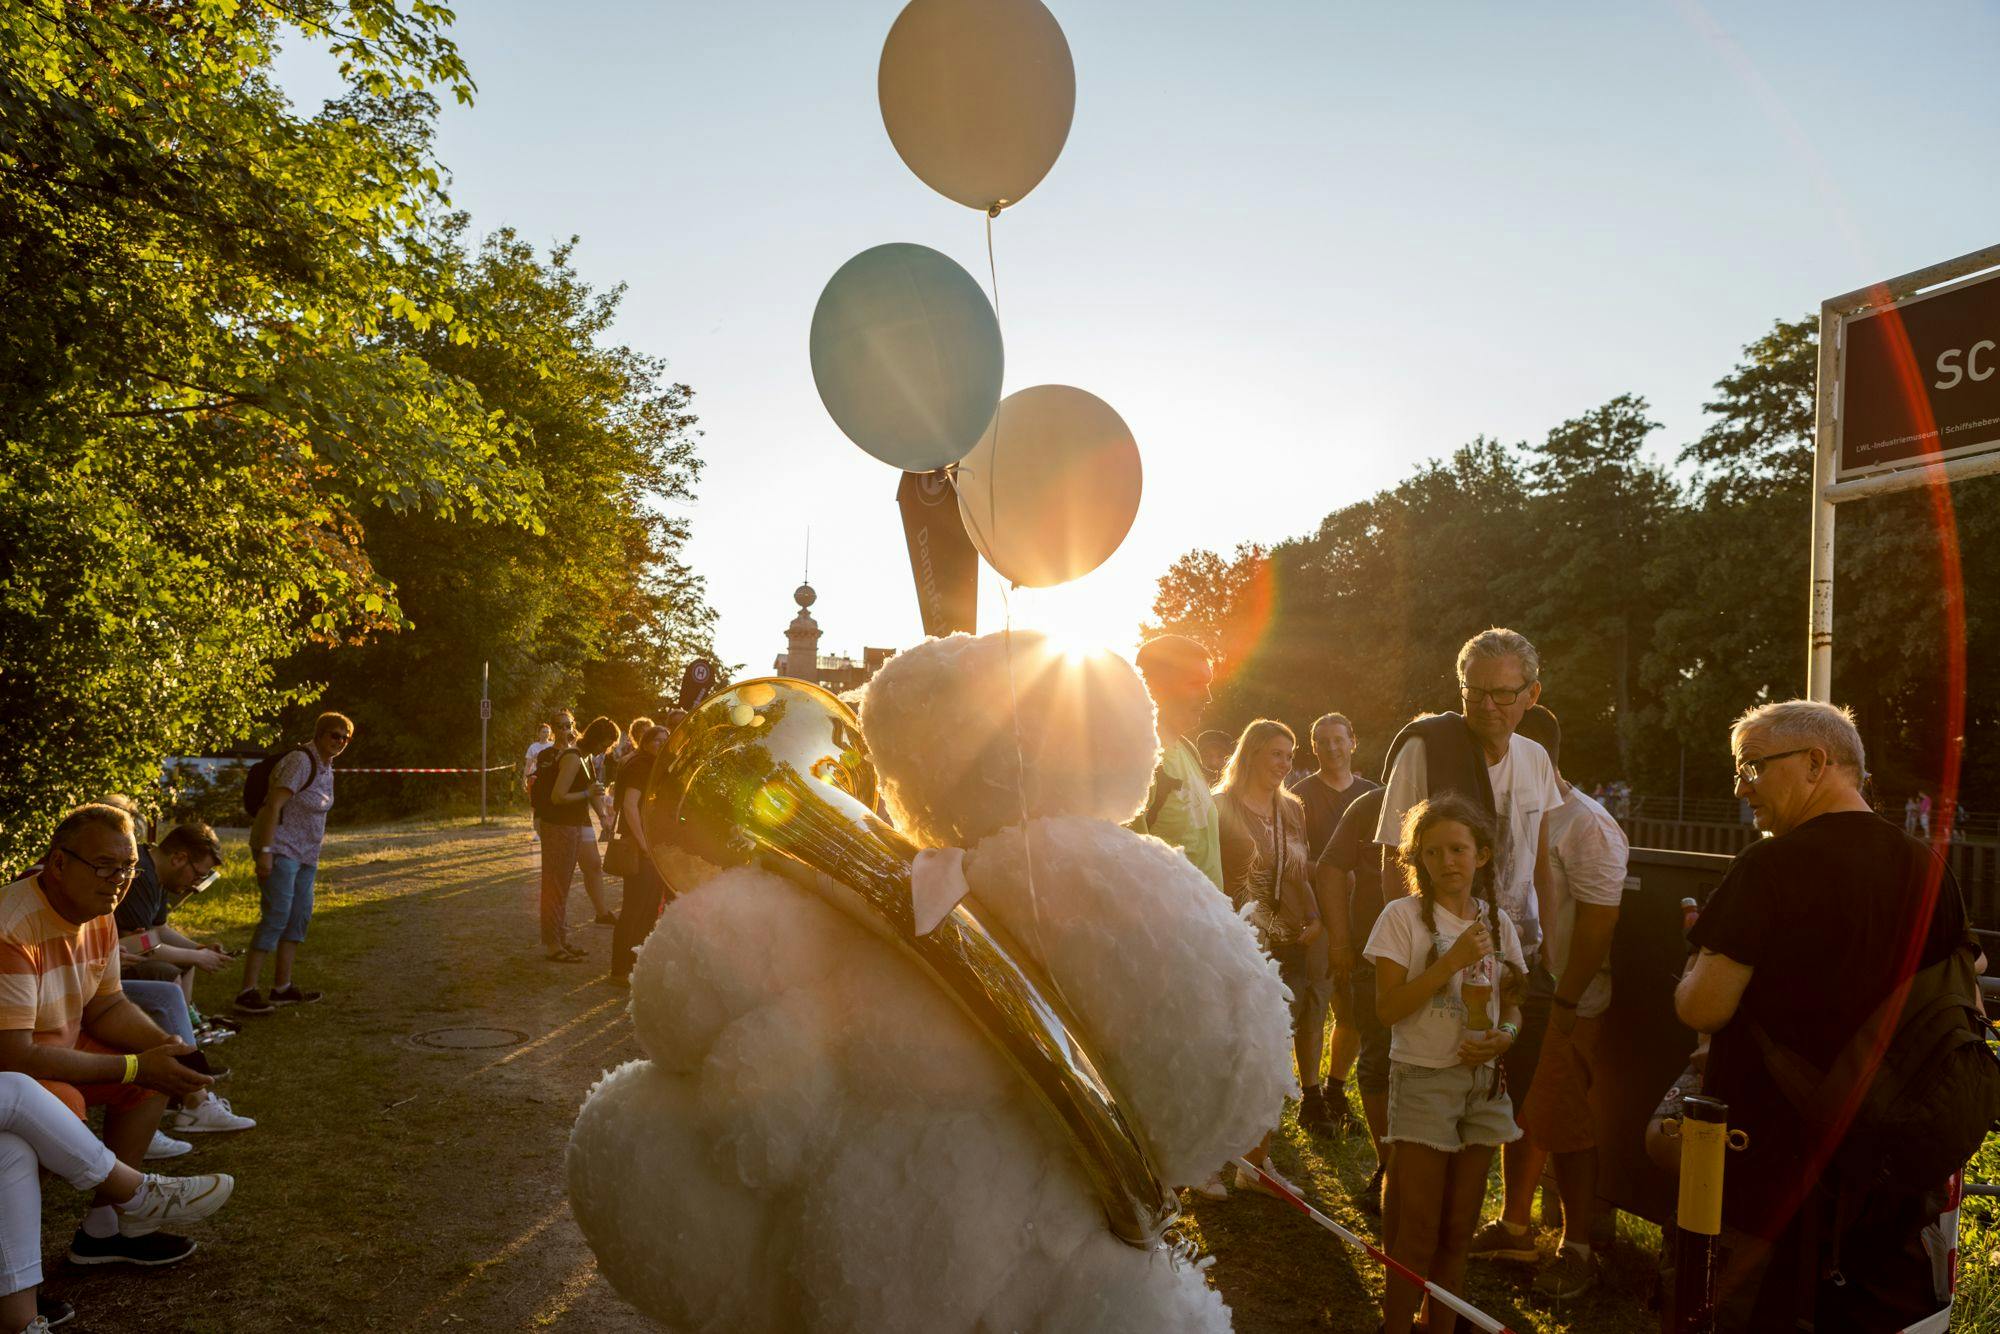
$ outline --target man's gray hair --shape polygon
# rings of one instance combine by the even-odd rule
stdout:
[[[1774,749],[1816,747],[1826,752],[1831,763],[1851,768],[1857,775],[1866,774],[1863,741],[1848,708],[1806,699],[1795,699],[1756,706],[1739,717],[1731,727],[1732,750],[1748,728],[1760,728]]]
[[[51,847],[55,848],[70,843],[83,828],[93,825],[99,825],[129,836],[134,836],[134,826],[131,816],[119,807],[102,803],[94,803],[77,807],[68,812],[55,828],[51,837]]]
[[[1493,627],[1474,635],[1461,647],[1456,666],[1459,683],[1465,684],[1468,664],[1476,659],[1518,658],[1522,665],[1526,685],[1539,681],[1540,666],[1539,655],[1530,641],[1519,633],[1500,627]]]

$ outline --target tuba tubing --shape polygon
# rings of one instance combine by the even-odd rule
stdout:
[[[877,781],[854,713],[815,684],[766,677],[729,688],[707,699],[679,725],[656,763],[640,809],[650,847],[678,846],[720,866],[761,864],[820,896],[903,952],[955,1001],[1061,1125],[1100,1201],[1113,1234],[1135,1247],[1156,1247],[1179,1211],[1176,1196],[1157,1178],[1144,1145],[1094,1058],[1084,1030],[1031,959],[967,899],[926,935],[915,934],[910,867],[918,849],[876,813]]]

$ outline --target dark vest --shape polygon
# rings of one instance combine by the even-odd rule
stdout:
[[[1427,796],[1435,798],[1453,792],[1477,804],[1490,816],[1497,818],[1496,805],[1481,745],[1460,713],[1423,714],[1402,728],[1388,749],[1381,780],[1387,786],[1398,752],[1410,738],[1422,739],[1426,758]]]

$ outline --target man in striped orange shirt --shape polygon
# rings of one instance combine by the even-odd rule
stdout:
[[[90,1105],[105,1107],[104,1141],[121,1162],[139,1170],[169,1097],[187,1095],[213,1082],[175,1059],[193,1050],[164,1032],[123,994],[113,911],[137,869],[137,846],[129,815],[113,806],[87,805],[74,810],[57,826],[41,871],[0,888],[0,1070],[17,1071],[37,1079],[81,1117]],[[169,1264],[193,1252],[191,1240],[162,1232],[122,1237],[120,1218],[101,1190],[69,1250],[74,1263]]]

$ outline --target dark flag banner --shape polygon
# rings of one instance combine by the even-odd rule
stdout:
[[[978,555],[962,524],[955,491],[947,472],[942,469],[922,473],[904,472],[897,493],[925,635],[941,637],[956,632],[974,633],[976,618]]]

